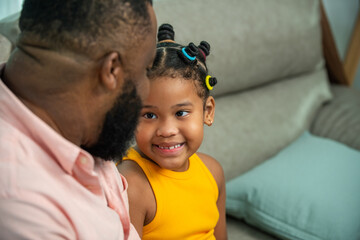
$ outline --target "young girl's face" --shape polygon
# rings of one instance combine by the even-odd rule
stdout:
[[[144,101],[140,119],[136,134],[136,139],[138,147],[144,154],[158,165],[163,168],[175,171],[185,171],[189,167],[188,158],[197,151],[200,146],[203,139],[203,129],[204,123],[211,124],[213,116],[214,106],[214,101],[211,96],[207,101],[207,106],[204,111],[204,104],[202,99],[197,95],[195,86],[192,80],[185,80],[181,78],[175,78],[162,77],[151,81],[150,86],[150,92],[148,98]]]

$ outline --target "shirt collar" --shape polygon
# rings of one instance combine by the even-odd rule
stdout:
[[[74,144],[63,137],[43,121],[22,103],[1,80],[0,83],[0,118],[7,122],[34,141],[46,152],[56,160],[62,167],[65,171],[71,174],[75,163],[80,154],[82,154],[91,159],[93,158],[86,152]],[[6,64],[0,64],[0,75],[1,77]]]

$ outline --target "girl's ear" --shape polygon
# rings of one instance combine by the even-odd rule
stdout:
[[[119,85],[121,86],[124,80],[124,75],[122,65],[121,65],[119,53],[115,52],[110,53],[104,57],[103,62],[101,66],[100,73],[100,79],[101,83],[106,89],[111,90],[115,90]]]
[[[211,96],[209,96],[206,101],[205,104],[204,119],[204,123],[209,126],[211,126],[214,120],[215,108],[215,101],[213,97]]]

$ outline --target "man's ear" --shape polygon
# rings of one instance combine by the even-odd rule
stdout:
[[[106,88],[110,90],[112,90],[116,89],[118,85],[123,83],[124,78],[124,74],[122,65],[120,61],[120,58],[119,53],[115,52],[111,52],[105,56],[101,67],[100,74],[101,82],[104,86]]]
[[[211,96],[209,96],[206,101],[205,103],[204,116],[204,122],[206,125],[211,126],[214,120],[215,108],[215,101],[213,97]]]

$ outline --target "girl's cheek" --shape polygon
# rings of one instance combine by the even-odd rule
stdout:
[[[143,139],[150,140],[153,135],[154,135],[155,130],[154,126],[147,124],[142,124],[140,123],[137,129],[137,137],[138,135],[140,139]]]
[[[198,122],[200,123],[194,123],[188,124],[186,128],[184,128],[184,134],[188,137],[186,138],[196,140],[203,135],[203,127],[202,122]]]

